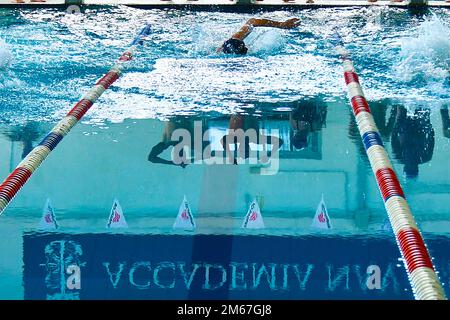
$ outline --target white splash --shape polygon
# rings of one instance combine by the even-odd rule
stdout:
[[[11,52],[8,45],[7,45],[3,39],[0,39],[0,72],[4,71],[4,70],[8,69],[11,63],[12,57]]]
[[[250,54],[263,55],[276,55],[285,45],[287,41],[285,36],[281,30],[277,29],[266,29],[262,30],[255,30],[258,31],[250,35],[246,42],[249,49]]]
[[[400,64],[396,66],[396,74],[400,81],[407,82],[412,81],[418,77],[424,79],[427,83],[434,82],[444,82],[450,75],[450,27],[435,15],[433,15],[420,24],[410,37],[402,38],[400,41],[401,48],[400,55],[401,60]]]

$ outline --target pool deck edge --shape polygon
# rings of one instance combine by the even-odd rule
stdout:
[[[422,6],[410,5],[408,1],[398,2],[383,0],[372,2],[360,0],[314,0],[314,3],[307,3],[307,0],[295,0],[291,1],[275,0],[265,0],[261,1],[257,0],[44,0],[23,0],[23,2],[17,2],[17,0],[0,0],[0,7],[57,7],[73,5],[88,5],[93,6],[116,5],[124,5],[140,7],[153,7],[157,8],[178,7],[222,7],[231,8],[236,7],[238,8],[243,7],[259,9],[300,8],[340,7],[354,7],[383,6],[407,8],[418,8],[435,7],[450,8],[450,3],[442,0],[438,1],[428,1],[427,5]]]

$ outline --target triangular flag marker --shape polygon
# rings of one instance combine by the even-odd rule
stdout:
[[[47,199],[45,205],[43,209],[43,213],[42,217],[40,221],[40,228],[45,229],[56,229],[59,227],[55,217],[54,211],[51,205],[50,199]]]
[[[107,228],[128,228],[128,226],[124,216],[122,208],[118,200],[116,199],[115,199],[112,206],[110,214],[108,219]]]
[[[192,230],[196,228],[196,226],[194,218],[192,214],[192,212],[186,197],[185,195],[179,209],[179,211],[173,226],[174,229],[179,229]]]
[[[265,228],[264,222],[262,217],[258,203],[256,199],[254,199],[250,205],[246,215],[243,221],[242,228],[247,228],[254,229]]]
[[[322,198],[317,208],[316,213],[313,220],[312,227],[323,229],[332,229],[332,226],[324,200],[323,196],[322,194]]]

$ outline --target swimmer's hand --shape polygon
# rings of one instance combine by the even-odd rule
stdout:
[[[296,18],[292,18],[292,19],[287,20],[281,23],[280,28],[287,29],[291,29],[296,27],[300,25],[300,19]]]

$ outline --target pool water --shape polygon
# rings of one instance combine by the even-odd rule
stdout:
[[[85,9],[82,14],[69,14],[59,9],[0,9],[0,176],[4,178],[110,67],[142,26],[149,22],[153,31],[138,52],[126,73],[109,89],[41,166],[0,218],[0,299],[74,299],[133,298],[144,299],[229,298],[244,299],[414,299],[392,231],[386,223],[387,215],[349,107],[341,65],[328,39],[336,27],[347,44],[375,119],[415,217],[421,229],[445,289],[450,295],[450,257],[448,253],[450,222],[450,171],[449,167],[450,141],[448,107],[450,103],[450,13],[445,10],[429,10],[417,13],[399,9],[365,8],[262,12],[255,14],[205,11],[145,10],[119,6]],[[271,162],[240,160],[238,165],[207,164],[211,157],[203,152],[208,145],[213,154],[222,152],[221,140],[236,122],[247,128],[261,129],[283,142]],[[247,40],[249,55],[242,57],[225,57],[214,50],[246,20],[254,15],[279,20],[297,16],[303,21],[296,30],[256,29]],[[193,133],[199,125],[201,158],[195,158],[184,168],[171,164],[171,147],[157,154],[156,149],[178,127]],[[197,227],[194,231],[173,230],[173,224],[184,195],[189,202]],[[261,229],[240,228],[252,199],[258,200],[265,226]],[[125,229],[105,229],[114,198],[118,198],[129,226]],[[51,200],[59,226],[57,231],[45,232],[38,227],[47,197]],[[322,231],[310,226],[322,196],[326,204],[332,228]],[[296,143],[292,117],[311,117],[311,127],[301,147]],[[74,264],[81,268],[81,288],[67,288],[65,269]],[[366,282],[368,266],[380,267],[380,285],[372,289]],[[255,150],[262,145],[250,144]]]

